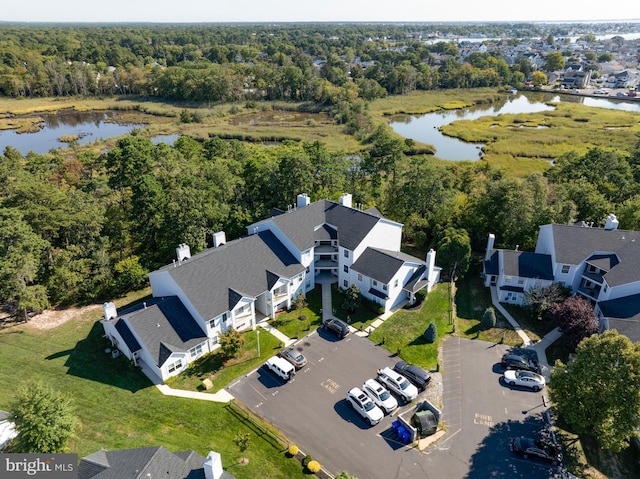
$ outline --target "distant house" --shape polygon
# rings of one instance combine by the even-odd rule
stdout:
[[[589,83],[591,79],[591,71],[586,71],[570,69],[570,70],[565,71],[563,77],[561,81],[561,86],[568,89],[577,88],[582,88],[586,87]]]
[[[494,248],[495,236],[489,235],[484,264],[485,285],[497,287],[500,302],[523,305],[525,292],[534,287],[559,283],[570,288],[576,294],[591,302],[602,329],[614,328],[635,342],[640,341],[640,231],[618,230],[618,219],[612,214],[607,217],[604,228],[591,227],[583,223],[576,225],[559,225],[551,224],[541,226],[535,252],[529,253]]]
[[[211,451],[206,459],[194,451],[188,451],[173,453],[161,446],[111,451],[101,450],[81,459],[78,468],[77,479],[152,479],[156,478],[169,479],[235,479],[234,476],[223,470],[220,454]]]
[[[277,312],[291,308],[297,296],[314,290],[319,274],[331,278],[343,289],[355,284],[364,297],[379,305],[384,312],[405,303],[415,301],[415,294],[422,289],[430,290],[439,279],[440,268],[435,266],[435,250],[428,251],[424,260],[400,252],[402,225],[383,217],[377,209],[362,210],[352,205],[351,194],[342,195],[339,203],[323,200],[312,203],[307,195],[301,194],[287,210],[273,210],[269,217],[249,226],[247,236],[228,242],[223,231],[214,234],[214,247],[191,257],[190,247],[183,244],[176,249],[177,259],[172,263],[148,274],[154,298],[132,309],[118,313],[113,303],[105,303],[103,325],[105,333],[115,348],[153,377],[158,376],[162,381],[181,372],[193,361],[217,348],[219,335],[231,329],[241,330],[252,329],[260,322],[274,318]]]

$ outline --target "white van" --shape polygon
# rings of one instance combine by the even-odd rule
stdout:
[[[277,356],[274,356],[267,360],[265,365],[269,369],[282,379],[285,381],[287,381],[292,378],[295,373],[295,367],[285,359]]]

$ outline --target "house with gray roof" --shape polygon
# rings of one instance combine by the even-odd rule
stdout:
[[[78,466],[77,479],[147,479],[152,478],[175,479],[234,479],[234,476],[223,470],[220,454],[212,451],[205,458],[194,451],[188,451],[173,453],[161,446],[111,451],[101,450],[82,458]]]
[[[604,228],[593,227],[585,223],[573,225],[541,225],[535,252],[527,253],[494,248],[495,235],[489,235],[484,264],[485,286],[496,286],[500,302],[524,304],[524,293],[532,287],[559,283],[591,302],[602,329],[614,328],[634,341],[640,340],[640,232],[618,229],[618,219],[612,214],[607,217]]]
[[[290,309],[298,295],[303,295],[315,288],[316,278],[320,275],[332,278],[342,289],[356,284],[363,296],[380,305],[385,312],[406,302],[414,302],[417,290],[432,288],[439,279],[440,268],[435,266],[435,253],[432,249],[423,260],[400,252],[402,224],[386,219],[377,209],[363,210],[357,205],[353,208],[351,194],[342,195],[339,203],[326,200],[311,202],[307,194],[301,194],[286,210],[274,209],[267,218],[248,226],[246,236],[227,242],[223,231],[214,234],[214,247],[192,256],[188,245],[182,244],[176,248],[176,261],[148,274],[154,298],[131,310],[118,312],[112,303],[105,303],[103,325],[105,333],[115,348],[153,377],[163,381],[183,371],[191,362],[219,347],[218,336],[231,329],[242,331],[255,328],[258,323],[275,317],[278,311]]]

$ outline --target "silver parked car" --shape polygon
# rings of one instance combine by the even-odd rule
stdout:
[[[505,383],[512,386],[519,386],[528,388],[537,391],[541,390],[545,385],[545,378],[538,374],[530,371],[522,370],[506,370],[503,375]]]

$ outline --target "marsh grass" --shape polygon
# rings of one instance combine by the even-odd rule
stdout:
[[[454,122],[441,128],[444,134],[468,141],[485,143],[483,159],[493,166],[507,170],[519,176],[523,176],[536,171],[543,171],[549,168],[552,162],[564,154],[573,151],[581,155],[594,147],[628,151],[637,141],[637,136],[640,131],[640,113],[606,109],[566,103],[555,103],[556,110],[536,113],[520,114],[509,114],[482,117],[473,121],[463,120]]]

